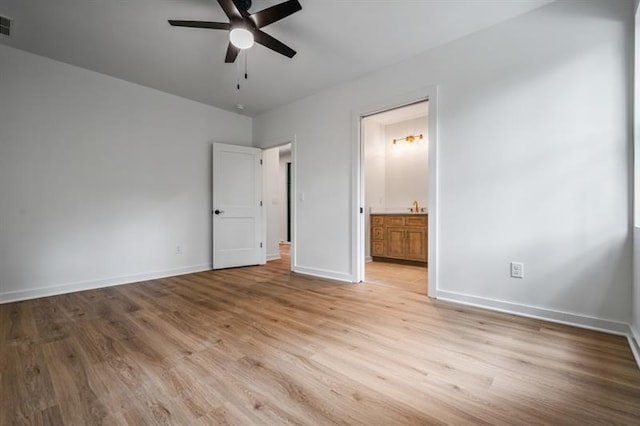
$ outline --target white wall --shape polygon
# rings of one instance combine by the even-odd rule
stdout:
[[[281,149],[279,159],[279,171],[280,181],[278,186],[279,198],[279,218],[280,222],[279,229],[280,234],[279,241],[287,241],[287,222],[288,218],[287,203],[287,163],[291,162],[291,146],[289,143],[286,150]]]
[[[210,268],[211,258],[211,145],[213,141],[247,145],[251,143],[251,119],[205,105],[0,45],[0,290],[0,301],[29,297]],[[175,254],[178,244],[182,254]]]
[[[633,298],[632,304],[633,308],[632,321],[632,327],[636,340],[636,344],[640,345],[640,218],[638,217],[640,214],[640,11],[638,8],[639,1],[636,0],[635,27],[635,35],[634,54],[635,58],[634,69],[634,123],[633,127],[635,154],[634,164],[635,174],[635,214],[634,233]],[[640,352],[636,361],[640,362]]]
[[[385,184],[385,200],[387,209],[409,209],[414,201],[418,201],[419,207],[427,207],[428,167],[427,120],[426,116],[385,126],[386,169]],[[424,134],[423,140],[416,139],[413,143],[407,143],[399,140],[394,146],[390,141],[406,137],[408,135],[417,135]]]
[[[375,117],[368,117],[362,120],[362,138],[364,146],[363,152],[364,158],[364,190],[365,222],[365,255],[368,260],[370,257],[370,212],[379,212],[385,209],[386,154],[385,143],[385,126],[375,121]]]
[[[613,328],[631,320],[630,148],[630,51],[633,2],[562,1],[550,5],[338,87],[327,90],[254,118],[254,139],[258,144],[291,134],[297,134],[297,186],[306,198],[297,205],[297,261],[293,269],[343,279],[353,278],[351,225],[353,144],[354,140],[353,113],[383,100],[400,97],[432,84],[438,85],[438,168],[439,295],[489,306],[499,300],[506,309],[525,311],[562,318],[565,312],[571,321]],[[509,278],[510,260],[525,262],[525,279]]]
[[[280,259],[279,249],[280,225],[280,179],[280,149],[277,147],[263,151],[263,198],[266,228],[266,254],[267,260]]]

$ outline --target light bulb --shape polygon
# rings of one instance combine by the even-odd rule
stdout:
[[[254,42],[254,38],[252,32],[242,27],[235,27],[230,32],[230,42],[235,46],[240,49],[247,49],[253,46]]]

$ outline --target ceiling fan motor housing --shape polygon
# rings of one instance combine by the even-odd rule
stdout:
[[[252,4],[252,1],[250,0],[233,0],[234,4],[236,5],[238,9],[242,10],[247,11],[251,8]]]

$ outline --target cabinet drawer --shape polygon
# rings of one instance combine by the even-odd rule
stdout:
[[[426,226],[427,221],[427,217],[425,216],[410,216],[405,218],[405,224],[408,226],[419,226],[423,227]]]
[[[405,224],[405,217],[401,216],[388,216],[384,218],[385,220],[385,226],[404,226]]]
[[[371,221],[372,225],[378,226],[382,226],[384,223],[384,217],[382,216],[378,216],[372,215],[371,217]]]
[[[371,235],[371,239],[374,240],[383,240],[384,238],[384,228],[382,227],[373,227],[372,230]]]
[[[371,255],[374,256],[384,256],[385,254],[384,246],[384,242],[382,241],[372,241],[371,246]]]

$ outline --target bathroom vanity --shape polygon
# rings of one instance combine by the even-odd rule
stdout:
[[[408,261],[414,263],[427,264],[427,247],[428,214],[424,213],[388,214],[370,214],[371,255],[374,260],[397,261]]]

